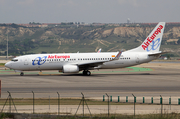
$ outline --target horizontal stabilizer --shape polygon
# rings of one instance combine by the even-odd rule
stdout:
[[[168,52],[160,52],[158,53],[148,54],[148,56],[159,56],[160,55],[170,53]]]

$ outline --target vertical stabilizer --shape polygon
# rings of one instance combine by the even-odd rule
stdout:
[[[140,46],[131,50],[128,51],[131,52],[152,52],[150,53],[155,52],[153,53],[158,52],[159,52],[160,47],[161,43],[164,30],[165,26],[165,22],[159,22],[157,25],[149,35]]]

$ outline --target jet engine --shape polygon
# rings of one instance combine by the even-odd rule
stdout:
[[[76,65],[64,65],[63,68],[63,73],[74,73],[79,72],[79,67]]]

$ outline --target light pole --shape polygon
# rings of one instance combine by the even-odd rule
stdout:
[[[7,31],[7,55],[6,60],[8,60],[8,28]]]

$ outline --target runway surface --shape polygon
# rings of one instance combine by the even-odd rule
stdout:
[[[90,97],[95,98],[99,97],[100,98],[107,93],[113,96],[131,96],[132,98],[132,93],[137,96],[142,96],[150,97],[157,96],[161,95],[167,97],[172,96],[176,97],[180,97],[180,63],[146,63],[148,64],[139,65],[135,67],[143,67],[148,70],[136,70],[132,68],[114,69],[108,70],[92,71],[92,76],[84,76],[81,74],[62,74],[54,73],[55,71],[50,71],[43,73],[39,75],[38,72],[34,72],[28,73],[23,76],[19,76],[19,74],[11,71],[2,71],[5,69],[1,67],[0,76],[2,87],[2,92],[1,97],[5,99],[8,95],[7,91],[10,91],[13,97],[20,98],[27,98],[32,97],[32,91],[34,91],[36,99],[37,98],[57,97],[57,92],[59,92],[62,97],[81,97],[81,92],[83,92],[86,97]]]

